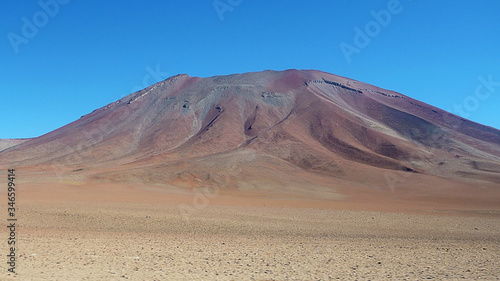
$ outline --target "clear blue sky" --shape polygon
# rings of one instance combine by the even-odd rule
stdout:
[[[460,113],[453,106],[462,106],[462,114],[473,121],[500,128],[500,1],[436,1],[412,0],[354,1],[309,1],[217,0],[147,1],[43,0],[39,1],[1,1],[0,6],[0,91],[1,95],[0,138],[19,138],[39,136],[75,120],[81,116],[148,85],[176,74],[183,73],[199,77],[273,69],[316,69],[348,77],[399,92],[451,112]],[[493,81],[488,87],[482,86],[479,76]]]

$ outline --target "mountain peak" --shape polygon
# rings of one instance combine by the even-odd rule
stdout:
[[[95,111],[72,123],[38,138],[32,139],[0,152],[2,164],[29,167],[49,165],[60,165],[63,177],[72,176],[70,170],[86,171],[81,176],[90,181],[142,182],[183,187],[203,185],[230,188],[277,188],[291,185],[301,189],[317,185],[363,186],[366,181],[374,188],[395,187],[392,178],[404,179],[405,188],[419,188],[427,184],[432,187],[438,182],[445,185],[498,185],[500,181],[500,131],[471,122],[398,93],[376,87],[362,82],[320,71],[291,69],[283,71],[266,71],[198,78],[183,74],[175,75]]]

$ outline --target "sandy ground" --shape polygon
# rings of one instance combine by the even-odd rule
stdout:
[[[324,202],[318,202],[319,209],[311,202],[287,201],[254,197],[234,204],[229,196],[218,196],[196,201],[194,197],[125,188],[109,187],[109,194],[122,194],[111,199],[104,190],[101,194],[94,190],[81,187],[66,188],[46,186],[42,188],[24,189],[19,195],[17,236],[18,240],[17,276],[8,274],[5,262],[1,262],[0,280],[385,280],[389,279],[398,280],[500,280],[500,211],[487,210],[408,212],[383,212],[326,208]],[[8,253],[6,241],[1,247],[2,253]],[[2,238],[8,236],[4,226],[1,231]],[[59,189],[59,194],[50,188]]]

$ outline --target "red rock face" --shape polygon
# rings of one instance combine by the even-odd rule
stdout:
[[[269,71],[202,78],[178,75],[139,91],[95,111],[59,129],[0,152],[0,165],[22,167],[32,171],[39,169],[48,173],[55,170],[59,178],[76,176],[89,182],[135,182],[190,187],[208,186],[231,189],[271,189],[276,192],[289,191],[306,193],[316,186],[342,188],[357,188],[403,190],[411,189],[431,192],[439,186],[488,187],[498,190],[500,183],[500,131],[469,121],[403,95],[354,80],[314,70],[289,70],[285,71]],[[43,177],[43,171],[32,176]]]

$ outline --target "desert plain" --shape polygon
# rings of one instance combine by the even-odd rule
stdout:
[[[243,196],[220,190],[215,193],[184,193],[146,186],[109,184],[91,185],[25,183],[18,191],[18,213],[16,274],[8,273],[4,262],[0,280],[390,280],[498,280],[500,276],[500,210],[494,206],[459,208],[450,202],[419,205],[389,199],[398,191],[378,191],[366,198],[352,194],[333,200],[326,200],[306,198],[281,199],[275,194],[260,192],[249,192]],[[7,243],[2,243],[2,252],[7,253]],[[5,226],[1,231],[4,238],[8,235]],[[1,198],[7,198],[2,190]]]

